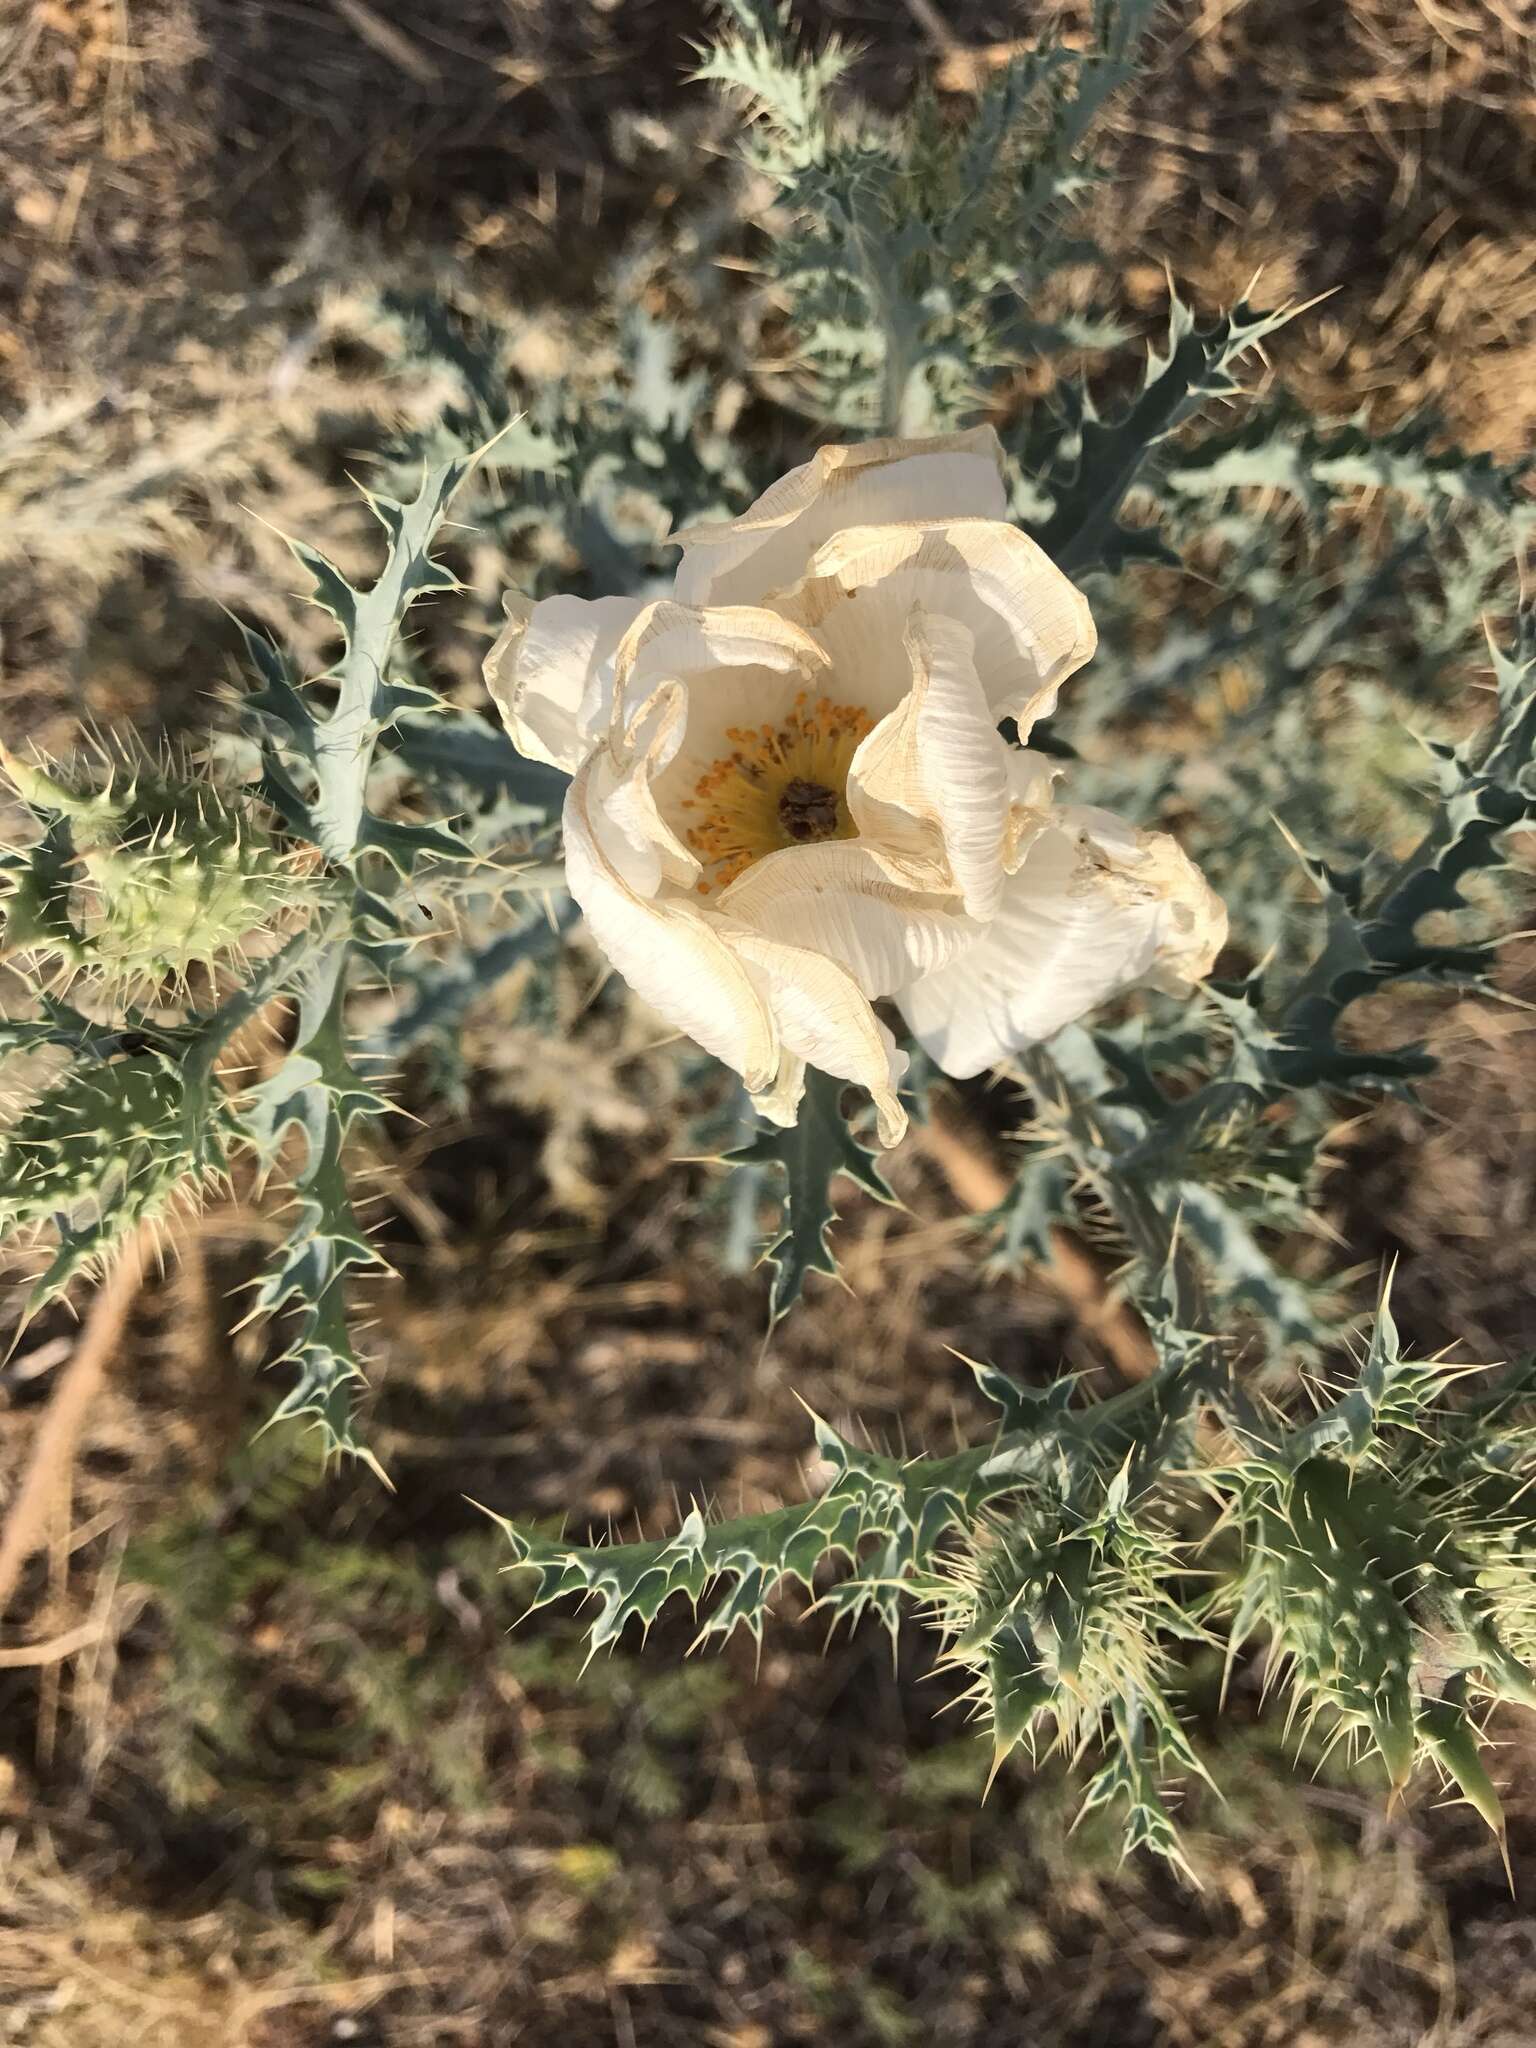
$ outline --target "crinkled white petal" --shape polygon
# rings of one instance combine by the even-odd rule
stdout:
[[[508,622],[486,658],[483,668],[487,685],[519,753],[573,773],[607,723],[613,690],[615,655],[625,634],[646,607],[638,600],[619,596],[590,600],[561,595],[534,604],[514,591],[502,601]]]
[[[797,1122],[806,1082],[806,1061],[786,1051],[781,1057],[780,1067],[770,1087],[751,1096],[753,1108],[767,1120],[785,1128],[792,1128]]]
[[[623,835],[624,851],[614,855],[614,864],[642,894],[653,895],[663,880],[691,889],[703,873],[699,861],[675,831],[658,802],[656,784],[678,752],[683,736],[687,711],[687,693],[681,683],[662,684],[637,709],[617,743],[600,747],[593,761],[590,815]]]
[[[689,687],[689,725],[717,726],[732,722],[738,707],[754,703],[776,678],[807,682],[825,669],[827,658],[816,639],[775,611],[746,605],[697,608],[666,599],[645,606],[634,618],[615,655],[614,723],[624,723],[664,683],[681,682]]]
[[[888,1147],[899,1143],[908,1122],[895,1093],[908,1063],[887,1027],[879,1020],[853,977],[834,960],[807,947],[784,943],[742,925],[732,925],[729,942],[758,987],[786,1052],[830,1075],[864,1087],[875,1103],[880,1144]],[[768,1084],[760,1084],[757,1093],[768,1093]]]
[[[859,841],[832,841],[774,852],[747,869],[719,898],[719,912],[770,937],[826,955],[847,970],[867,998],[882,998],[949,963],[980,937],[983,928],[960,912],[954,898],[914,892],[893,881],[869,848]]]
[[[1184,998],[1209,973],[1228,936],[1228,917],[1225,905],[1173,836],[1143,830],[1097,806],[1065,805],[1056,814],[1065,830],[1076,831],[1098,874],[1100,888],[1114,904],[1144,912],[1162,910],[1156,955],[1143,979],[1168,994]]]
[[[750,1091],[770,1088],[779,1069],[780,1045],[768,1007],[744,961],[727,941],[719,921],[682,894],[643,894],[622,871],[619,834],[598,808],[597,793],[611,766],[606,748],[578,770],[567,796],[563,818],[567,883],[600,949],[637,995],[676,1028],[741,1075]]]
[[[1009,748],[1007,761],[1009,784],[1009,820],[1003,856],[1004,871],[1011,876],[1022,865],[1030,847],[1051,822],[1054,783],[1061,771],[1052,758],[1025,748]]]
[[[993,429],[984,427],[917,440],[888,439],[820,449],[812,461],[785,474],[738,519],[684,529],[672,537],[685,549],[675,582],[678,601],[691,605],[756,603],[802,576],[816,548],[844,527],[886,522],[968,516],[997,521],[1007,516],[1000,447]]]
[[[1166,835],[1140,832],[1097,808],[1065,806],[1054,812],[1003,891],[1000,907],[984,937],[955,963],[900,992],[897,1001],[914,1035],[944,1071],[958,1078],[975,1075],[1051,1035],[1112,996],[1143,982],[1180,994],[1209,971],[1226,936],[1226,910],[1176,842]]]
[[[954,887],[968,916],[984,921],[993,916],[1004,884],[1004,855],[1009,843],[1011,803],[1008,751],[977,677],[970,631],[954,619],[931,615],[915,604],[909,616],[902,646],[912,685],[901,702],[859,745],[848,774],[848,805],[854,820],[871,848],[918,881],[938,875],[937,887]]]
[[[990,519],[923,519],[908,524],[846,528],[817,551],[801,581],[776,599],[776,609],[811,633],[827,651],[840,684],[854,677],[869,690],[864,700],[878,716],[893,708],[905,687],[907,669],[900,649],[913,605],[966,626],[973,638],[975,668],[994,720],[1012,716],[1024,737],[1033,721],[1052,710],[1060,683],[1092,655],[1097,637],[1086,599],[1032,540],[1012,526]]]

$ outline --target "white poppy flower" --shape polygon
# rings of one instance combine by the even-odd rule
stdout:
[[[598,944],[642,999],[741,1075],[763,1113],[793,1123],[808,1063],[869,1090],[886,1145],[906,1127],[896,1093],[906,1062],[872,1004],[888,996],[941,1069],[959,1078],[980,1073],[1139,982],[1181,993],[1209,970],[1226,934],[1225,909],[1172,838],[1132,829],[1100,809],[1053,803],[1050,763],[999,736],[999,720],[1014,718],[1022,740],[1096,644],[1084,596],[1007,518],[999,445],[989,428],[827,449],[780,480],[740,519],[686,530],[672,599],[508,600],[509,623],[486,662],[486,677],[520,751],[571,772],[564,822],[568,882]]]

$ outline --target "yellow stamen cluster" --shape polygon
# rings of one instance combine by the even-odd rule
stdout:
[[[685,831],[686,842],[710,872],[696,885],[702,895],[726,886],[765,854],[800,844],[856,836],[845,795],[848,770],[855,749],[874,723],[864,708],[800,693],[780,724],[725,729],[732,751],[710,763],[681,807],[697,816]]]

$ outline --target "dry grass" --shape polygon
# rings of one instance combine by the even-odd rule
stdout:
[[[1527,1281],[1536,1179],[1536,1109],[1531,1100],[1536,969],[1527,943],[1510,949],[1502,979],[1508,1001],[1501,1005],[1468,1000],[1434,1013],[1426,1002],[1418,1023],[1429,1035],[1441,1064],[1424,1089],[1423,1113],[1386,1105],[1373,1118],[1368,1142],[1339,1186],[1346,1206],[1340,1222],[1364,1252],[1389,1247],[1398,1254],[1403,1311],[1425,1349],[1459,1341],[1470,1355],[1496,1362],[1531,1350],[1534,1332]]]
[[[1333,292],[1332,300],[1274,348],[1281,374],[1310,407],[1347,414],[1362,406],[1381,425],[1431,405],[1465,444],[1511,456],[1529,449],[1536,431],[1536,243],[1531,229],[1536,141],[1536,26],[1525,7],[1476,0],[1196,0],[1166,44],[1159,70],[1119,122],[1126,181],[1109,199],[1106,226],[1120,248],[1128,235],[1151,261],[1142,284],[1156,299],[1167,262],[1211,305],[1229,303],[1263,264],[1268,297]]]

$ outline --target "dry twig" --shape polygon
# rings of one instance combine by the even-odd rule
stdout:
[[[1083,1329],[1106,1350],[1120,1372],[1131,1381],[1145,1378],[1157,1365],[1156,1353],[1142,1324],[1126,1303],[1114,1294],[1095,1261],[1070,1232],[1057,1226],[1051,1230],[1052,1255],[1041,1276],[1070,1308]],[[940,1112],[936,1102],[934,1117],[922,1130],[921,1141],[959,1201],[977,1214],[998,1207],[1011,1191],[1009,1179],[986,1153],[978,1136],[965,1130],[958,1112],[948,1108]]]
[[[139,1230],[96,1293],[79,1341],[64,1368],[33,1439],[27,1466],[0,1533],[0,1615],[9,1604],[27,1559],[48,1540],[49,1515],[62,1477],[70,1470],[80,1432],[143,1281],[145,1256],[150,1242],[148,1230]]]

